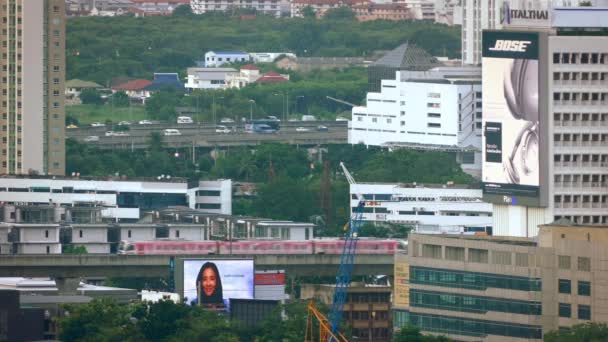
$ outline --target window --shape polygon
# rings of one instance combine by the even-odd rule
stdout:
[[[128,238],[131,238],[132,236],[132,231],[130,230],[128,230]]]
[[[441,124],[439,123],[429,123],[426,125],[430,128],[441,128]]]
[[[583,320],[591,320],[591,313],[590,306],[588,305],[580,305],[579,303],[578,308],[578,319]]]
[[[588,257],[578,257],[578,270],[581,271],[585,271],[589,272],[591,268],[590,263],[590,258]]]
[[[570,256],[565,256],[559,255],[558,258],[558,268],[561,269],[570,269],[571,267],[571,260]]]
[[[178,230],[175,231],[175,236],[176,238],[180,238],[180,231]]]
[[[581,296],[590,296],[591,289],[591,285],[590,282],[584,281],[578,281],[577,292],[578,295]]]
[[[56,65],[54,66],[53,67],[53,72],[59,72],[60,68],[60,67]]]
[[[516,262],[516,266],[527,267],[528,267],[528,254],[524,253],[516,253],[515,256]]]
[[[567,279],[558,279],[558,289],[559,293],[567,294],[571,294],[571,281]]]
[[[422,257],[429,258],[437,259],[441,259],[442,257],[442,246],[439,245],[423,244],[422,249]]]
[[[46,246],[46,254],[50,254],[50,246]]]
[[[49,238],[49,231],[47,230],[45,230],[45,238]]]
[[[83,231],[81,230],[79,230],[79,237],[82,238],[83,236]]]
[[[221,192],[220,191],[206,190],[198,190],[200,191],[196,191],[196,196],[204,196],[219,197]]]
[[[488,263],[488,250],[479,249],[469,248],[469,262],[484,263]]]
[[[563,303],[559,303],[559,317],[563,317],[570,318],[571,316],[571,304]]]
[[[196,206],[197,209],[221,209],[221,204],[209,203],[197,203]]]
[[[456,247],[446,246],[445,254],[445,258],[448,260],[463,261],[465,260],[464,255],[465,257],[464,247]]]
[[[511,265],[511,252],[501,251],[492,251],[492,263],[494,264],[507,265]]]

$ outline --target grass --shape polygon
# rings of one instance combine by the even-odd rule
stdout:
[[[106,105],[97,105],[84,104],[80,105],[74,105],[66,106],[66,116],[70,116],[76,118],[80,124],[90,124],[94,122],[98,122],[105,123],[106,120],[110,120],[113,122],[127,121],[136,122],[140,120],[148,119],[147,115],[143,106],[135,106],[119,108]]]

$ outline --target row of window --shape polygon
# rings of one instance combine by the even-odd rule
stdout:
[[[597,162],[608,163],[608,154],[586,154],[583,153],[579,154],[554,154],[554,162],[560,162],[562,161],[567,162],[571,162],[575,163],[579,161],[586,162]]]
[[[553,92],[553,100],[556,101],[605,101],[608,97],[608,93],[602,92]]]
[[[600,224],[600,223],[604,224],[608,224],[608,216],[601,216],[593,215],[595,216],[587,215],[576,215],[578,216],[570,215],[556,215],[555,217],[554,215],[554,220],[558,220],[562,218],[565,218],[577,224]]]
[[[563,134],[554,134],[554,142],[558,142],[562,141],[567,142],[573,141],[571,142],[603,142],[608,141],[608,134],[594,134],[572,133],[565,133]]]
[[[479,290],[485,290],[488,288],[495,288],[516,290],[523,291],[541,291],[542,286],[542,282],[540,278],[533,278],[503,275],[499,274],[483,273],[459,271],[412,266],[410,269],[410,282],[416,284]]]
[[[489,263],[501,265],[512,265],[513,261],[512,252],[508,251],[502,251],[492,250],[491,252],[485,249],[467,248],[468,252],[468,262],[477,263]],[[445,246],[445,260],[461,261],[465,261],[465,247]],[[442,253],[442,245],[423,244],[421,256],[426,258],[441,259],[444,257]],[[529,255],[526,253],[515,253],[515,266],[527,267],[529,264]],[[415,249],[414,254],[415,256],[417,252]],[[466,215],[469,216],[476,216],[474,215]]]
[[[593,122],[604,122],[608,121],[608,113],[563,113],[557,112],[559,113],[554,113],[554,121],[568,121],[579,122],[577,121],[586,122],[590,121]]]
[[[577,80],[586,81],[596,81],[600,80],[603,81],[608,79],[608,73],[604,72],[562,72],[564,73],[557,72],[553,72],[553,80],[556,81],[562,80],[567,81],[579,81]]]
[[[591,286],[590,282],[586,281],[577,281],[577,295],[582,296],[591,296]],[[571,294],[571,280],[567,279],[558,279],[558,292],[564,294]]]
[[[583,271],[587,272],[591,271],[591,259],[588,257],[577,257],[577,268],[579,271]],[[568,270],[572,269],[571,262],[572,257],[570,256],[558,255],[558,269],[564,269]],[[590,236],[588,233],[587,236],[588,241],[590,240]],[[562,238],[565,238],[564,234],[562,234]]]
[[[608,53],[553,53],[553,63],[556,64],[608,64]]]
[[[501,312],[528,315],[542,315],[542,306],[540,302],[515,300],[507,298],[500,298],[486,297],[458,294],[454,294],[439,292],[410,289],[410,305],[414,307],[422,307],[442,310],[446,310],[463,312],[480,313],[484,314],[489,311]]]
[[[589,305],[585,305],[579,304],[577,307],[577,318],[581,320],[591,320],[591,309]],[[572,318],[572,305],[568,303],[559,303],[559,307],[558,311],[559,317]]]
[[[403,327],[409,324],[413,325],[419,328],[423,331],[435,332],[445,334],[451,334],[482,337],[489,335],[505,336],[522,338],[537,339],[542,339],[542,328],[539,326],[527,325],[503,322],[462,318],[438,315],[415,313],[407,311],[397,310],[395,312],[394,322],[396,327]]]

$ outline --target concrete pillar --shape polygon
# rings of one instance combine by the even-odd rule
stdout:
[[[80,279],[78,278],[69,278],[57,277],[56,279],[55,277],[56,286],[58,290],[58,293],[64,295],[73,295],[78,293],[78,289],[80,281]]]

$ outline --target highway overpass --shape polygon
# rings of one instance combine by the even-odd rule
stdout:
[[[162,277],[169,276],[170,270],[170,256],[162,255],[102,255],[87,254],[83,255],[28,255],[0,256],[0,277],[47,277],[64,279],[69,278],[96,277]],[[321,255],[262,255],[252,256],[255,260],[255,266],[257,270],[272,270],[281,269],[286,271],[288,275],[303,276],[336,276],[341,255]],[[356,255],[353,275],[393,275],[394,256],[387,254],[381,255]],[[210,256],[196,255],[191,258],[208,258],[227,259],[232,257],[228,256]],[[181,255],[174,258],[189,258]],[[233,258],[238,259],[243,257],[239,256]]]
[[[86,137],[97,136],[99,140],[85,143],[104,149],[141,149],[147,147],[150,133],[155,132],[162,134],[165,129],[178,129],[182,135],[172,136],[162,136],[166,146],[171,148],[213,147],[252,146],[267,142],[279,142],[304,146],[311,146],[333,144],[347,144],[348,127],[346,121],[316,121],[312,122],[304,121],[302,122],[289,122],[283,125],[278,132],[270,134],[246,133],[239,127],[230,127],[234,132],[226,133],[215,133],[215,126],[192,124],[173,124],[133,125],[129,126],[128,136],[105,136],[105,132],[112,129],[108,127],[84,127],[65,130],[67,137],[83,142]],[[328,131],[320,131],[316,128],[320,125],[327,127]],[[307,131],[302,131],[303,127]]]

